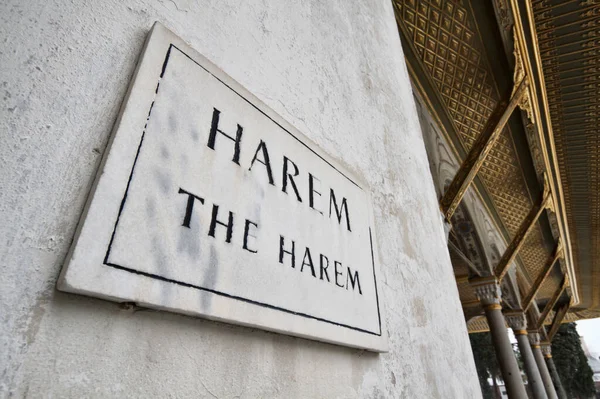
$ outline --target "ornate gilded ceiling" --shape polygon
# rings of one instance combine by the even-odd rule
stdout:
[[[600,92],[600,0],[559,1],[535,0],[529,4],[534,9],[554,137],[564,191],[572,242],[579,274],[587,276],[589,283],[582,283],[583,299],[589,298],[587,306],[600,304],[600,202],[599,198],[600,142],[596,127],[600,122],[598,97]],[[481,133],[488,119],[500,100],[506,97],[506,80],[513,78],[494,65],[503,61],[513,65],[512,52],[512,16],[509,1],[496,0],[495,14],[481,11],[482,5],[474,0],[393,0],[397,21],[413,82],[438,120],[457,157],[463,159]],[[541,151],[531,141],[532,123],[518,114],[515,122],[507,125],[479,173],[476,188],[507,242],[515,235],[543,188]],[[552,250],[557,232],[555,216],[549,216],[545,223],[539,223],[528,236],[519,254],[519,286],[525,291],[540,273]],[[470,253],[454,236],[451,257],[458,275],[465,275],[477,262],[477,256],[464,260]],[[560,286],[562,278],[561,267],[556,267],[542,286],[537,298],[540,310]],[[463,280],[458,284],[463,305],[471,306],[475,298],[468,285]],[[523,146],[514,140],[520,134],[527,137],[529,144],[526,149],[528,162],[523,162]],[[492,39],[481,24],[495,24],[498,35]],[[560,301],[568,301],[566,294]],[[535,175],[534,183],[528,176]]]
[[[548,99],[553,131],[564,190],[566,208],[570,226],[576,266],[580,277],[578,282],[582,296],[581,308],[600,308],[600,136],[598,130],[600,120],[600,0],[565,1],[561,0],[533,1],[533,10]]]
[[[416,53],[420,62],[428,74],[452,119],[455,129],[465,150],[470,149],[499,100],[500,95],[476,28],[469,18],[469,8],[464,3],[439,0],[399,0],[394,2],[400,27]],[[504,131],[481,171],[482,179],[509,234],[513,236],[532,206],[532,202],[523,178],[519,162],[512,142],[507,131]],[[529,275],[536,276],[541,266],[539,259],[545,259],[549,254],[543,244],[541,232],[537,228],[529,236],[520,256]]]

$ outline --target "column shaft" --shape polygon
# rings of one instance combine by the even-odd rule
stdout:
[[[550,374],[555,386],[559,399],[568,399],[554,363],[552,357],[546,357],[546,361]]]
[[[508,395],[510,399],[527,399],[527,395],[516,359],[508,335],[500,305],[492,304],[485,307],[486,316],[490,329],[496,355],[507,391]]]
[[[528,384],[535,399],[548,399],[542,378],[532,351],[526,332],[520,333],[519,331],[515,331],[515,337],[516,337],[526,373],[528,378]]]
[[[532,350],[545,387],[547,395],[549,399],[558,399],[550,374],[543,356],[539,345],[532,345]]]

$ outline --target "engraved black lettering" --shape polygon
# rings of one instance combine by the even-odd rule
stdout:
[[[341,267],[343,267],[342,266],[341,262],[335,261],[334,262],[335,280],[335,284],[339,287],[344,288],[344,285],[338,283],[338,276],[340,276],[344,274],[338,270],[338,266]]]
[[[328,282],[330,282],[327,269],[329,265],[329,263],[328,259],[325,255],[321,254],[320,255],[320,279],[323,280],[323,278],[324,274]]]
[[[343,211],[345,214],[347,227],[348,231],[351,231],[349,216],[347,201],[345,197],[343,197],[340,209],[339,209],[336,200],[334,190],[330,188],[330,199],[329,216],[331,219],[332,209],[334,208],[339,223],[342,224]]]
[[[253,226],[258,229],[258,227],[257,223],[255,223],[247,219],[246,218],[245,225],[244,234],[243,245],[243,249],[244,249],[252,253],[256,253],[259,251],[251,249],[248,246],[248,237],[256,238],[256,236],[251,234],[250,233],[250,227]]]
[[[324,213],[315,206],[315,201],[314,194],[317,194],[320,198],[321,194],[321,193],[315,189],[314,184],[315,186],[315,181],[320,183],[320,180],[309,173],[309,206],[317,211],[322,214]]]
[[[288,179],[291,184],[294,191],[299,202],[302,202],[298,189],[295,182],[293,178],[299,175],[299,172],[298,168],[293,161],[292,161],[285,156],[283,158],[283,174],[282,191],[287,194],[287,189]],[[292,166],[294,171],[293,174],[288,173],[288,162]]]
[[[202,204],[204,204],[204,199],[181,188],[179,188],[178,194],[187,194],[188,196],[187,204],[185,213],[182,225],[184,227],[190,228],[191,217],[194,205],[194,200],[198,200]]]
[[[355,283],[358,287],[358,290],[360,295],[362,295],[362,291],[361,289],[358,271],[355,271],[353,276],[350,268],[348,266],[347,271],[347,275],[346,288],[348,291],[348,283],[350,282],[353,292],[355,288]]]
[[[312,259],[309,248],[307,246],[306,248],[301,268],[300,272],[301,271],[302,273],[305,265],[310,267],[312,276],[316,277]]]
[[[279,261],[282,265],[283,263],[283,259],[285,254],[289,254],[291,257],[291,264],[292,268],[295,268],[295,243],[292,239],[291,244],[291,250],[288,250],[290,251],[284,249],[284,241],[285,241],[284,237],[280,235],[280,244],[279,257]]]
[[[266,169],[270,185],[274,185],[274,182],[269,156],[265,142],[261,140],[257,148],[249,168],[249,171],[251,171],[253,166],[256,161],[264,165]],[[262,153],[262,159],[258,159],[259,151],[263,152]]]
[[[226,242],[230,244],[233,230],[233,213],[229,210],[228,223],[223,223],[217,219],[218,215],[219,205],[213,204],[211,221],[208,235],[214,238],[215,234],[216,225],[218,224],[227,228],[226,237]]]
[[[221,134],[234,142],[234,154],[232,160],[235,163],[239,165],[240,151],[241,140],[243,131],[243,128],[238,123],[237,128],[236,137],[234,138],[224,132],[218,128],[219,121],[220,117],[220,111],[213,107],[213,114],[210,132],[208,141],[207,146],[213,150],[215,150],[215,145],[217,132]]]

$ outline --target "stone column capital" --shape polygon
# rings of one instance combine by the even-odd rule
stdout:
[[[500,285],[497,279],[493,275],[488,277],[481,277],[472,279],[469,281],[470,285],[474,288],[475,294],[483,306],[497,309],[501,309],[500,303],[502,298],[502,294]]]
[[[508,325],[511,329],[513,329],[515,334],[528,335],[526,330],[527,326],[527,322],[525,314],[521,311],[512,311],[504,313],[505,318]]]
[[[550,358],[552,357],[551,350],[551,346],[549,343],[545,342],[541,343],[541,351],[545,358]]]
[[[529,333],[529,339],[532,346],[535,347],[539,348],[540,346],[540,334],[536,332],[532,333]]]

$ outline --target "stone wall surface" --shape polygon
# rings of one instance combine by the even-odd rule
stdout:
[[[475,398],[481,395],[444,237],[444,233],[391,3],[377,0],[287,1],[180,0],[146,1],[3,0],[0,4],[0,329],[0,397],[88,397],[339,398],[365,397],[440,398]],[[56,292],[55,284],[145,38],[155,20],[162,22],[367,182],[373,195],[377,241],[383,275],[379,276],[383,313],[389,334],[390,352],[382,355],[307,340]]]

